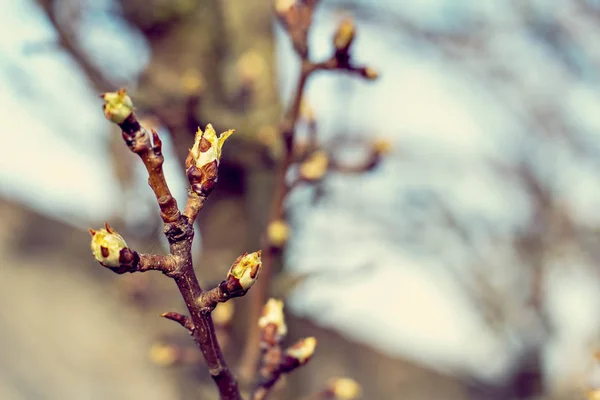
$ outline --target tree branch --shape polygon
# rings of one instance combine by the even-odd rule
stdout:
[[[203,133],[200,129],[186,162],[186,172],[191,185],[184,214],[181,214],[167,184],[162,167],[164,161],[159,134],[152,129],[152,140],[147,130],[140,124],[133,111],[133,103],[123,90],[102,95],[105,102],[103,108],[106,117],[121,128],[123,138],[130,150],[138,155],[147,169],[149,176],[148,182],[156,197],[164,224],[163,231],[169,242],[170,256],[140,255],[129,248],[121,236],[107,225],[105,230],[92,231],[92,249],[95,257],[103,265],[118,273],[142,271],[153,269],[160,270],[174,280],[189,311],[189,317],[174,312],[164,313],[163,317],[176,321],[189,331],[204,357],[210,374],[217,386],[222,400],[240,400],[241,396],[236,379],[227,365],[216,337],[215,328],[211,317],[212,303],[244,295],[257,280],[261,267],[260,252],[241,255],[231,267],[225,281],[217,288],[204,293],[200,286],[193,267],[191,249],[194,235],[193,222],[216,183],[221,150],[224,141],[234,131],[229,131],[217,137],[210,124]]]
[[[258,325],[261,331],[260,349],[262,350],[262,360],[255,388],[251,396],[251,400],[263,400],[267,398],[274,386],[283,374],[288,373],[305,364],[312,358],[316,345],[316,339],[312,337],[302,339],[290,347],[283,351],[281,345],[284,338],[287,332],[287,328],[285,324],[283,310],[283,302],[274,299],[270,299],[263,308],[263,312]]]
[[[273,225],[284,225],[286,220],[284,204],[287,196],[293,186],[286,181],[287,173],[295,161],[294,146],[295,135],[307,82],[314,72],[326,70],[333,71],[344,71],[355,74],[371,80],[376,79],[378,75],[373,68],[354,66],[351,61],[350,50],[355,34],[355,29],[351,20],[346,20],[341,23],[334,37],[334,54],[325,62],[314,62],[310,60],[308,37],[314,11],[319,1],[290,2],[281,0],[274,3],[277,18],[287,32],[296,53],[300,59],[300,71],[290,105],[288,107],[279,128],[285,144],[285,153],[282,161],[278,167],[273,198],[266,231],[263,236],[263,246],[264,250],[262,277],[251,295],[250,315],[249,319],[248,338],[240,366],[240,375],[249,380],[256,370],[260,353],[255,344],[259,339],[260,333],[254,322],[260,317],[263,304],[267,301],[270,281],[273,275],[273,266],[283,250],[286,241],[281,241],[269,234]]]

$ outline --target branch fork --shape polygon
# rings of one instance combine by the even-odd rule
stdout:
[[[119,274],[157,270],[174,280],[188,308],[189,316],[174,312],[168,312],[160,315],[178,323],[190,333],[203,355],[210,373],[218,388],[222,400],[242,400],[237,381],[227,365],[218,342],[211,314],[217,303],[244,295],[257,280],[262,265],[260,251],[240,256],[232,266],[222,284],[206,292],[201,289],[192,264],[191,246],[194,235],[193,224],[207,197],[213,189],[218,177],[218,169],[223,143],[234,131],[229,130],[218,137],[210,124],[203,131],[199,129],[193,146],[186,162],[186,172],[190,182],[187,203],[182,214],[166,182],[163,170],[164,157],[162,153],[162,143],[158,134],[154,129],[149,131],[141,125],[134,112],[133,102],[124,89],[114,92],[101,95],[104,101],[103,110],[107,119],[120,127],[124,141],[131,151],[139,156],[149,175],[148,183],[154,193],[163,221],[163,232],[169,241],[169,255],[158,255],[140,254],[128,246],[123,237],[107,224],[99,231],[89,230],[92,236],[91,245],[93,255],[100,264]]]

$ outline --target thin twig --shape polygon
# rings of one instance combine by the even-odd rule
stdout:
[[[148,132],[139,122],[133,112],[118,126],[122,129],[123,138],[130,150],[138,155],[142,161],[148,172],[149,177],[148,182],[154,193],[161,211],[161,217],[165,224],[175,222],[179,220],[180,214],[176,200],[172,195],[166,181],[163,170],[164,157],[162,153],[162,143],[156,130],[152,129],[152,142]]]
[[[193,334],[194,329],[194,325],[190,318],[186,316],[176,312],[169,312],[161,314],[161,318],[162,317],[169,319],[178,323],[183,327],[187,329],[190,333],[191,334]]]

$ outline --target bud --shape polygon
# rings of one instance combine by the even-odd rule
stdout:
[[[134,109],[132,99],[126,94],[126,90],[123,88],[116,92],[108,92],[101,95],[104,100],[103,110],[106,118],[113,123],[120,124],[124,122],[132,113]]]
[[[267,236],[270,244],[275,247],[280,248],[286,244],[290,234],[290,228],[288,224],[282,219],[278,219],[270,223],[267,228]]]
[[[349,378],[334,378],[329,381],[328,387],[328,391],[337,399],[342,400],[354,400],[360,397],[362,390],[361,386],[354,380]]]
[[[194,144],[188,155],[186,162],[186,166],[187,176],[193,191],[200,195],[208,195],[212,190],[217,180],[218,172],[218,167],[220,160],[222,147],[225,141],[235,130],[229,130],[224,132],[218,137],[211,124],[208,124],[204,132],[199,128],[196,135]]]
[[[256,281],[260,272],[262,266],[261,257],[261,250],[250,254],[246,253],[236,259],[229,271],[227,276],[227,280],[223,282],[226,286],[226,289],[230,294],[234,294],[246,291],[252,287]]]
[[[325,174],[328,168],[329,164],[329,157],[325,151],[320,150],[314,152],[309,158],[300,165],[299,172],[302,179],[310,181],[320,180]]]
[[[379,155],[383,155],[391,153],[390,152],[392,147],[391,143],[387,140],[383,139],[378,139],[374,141],[373,140],[372,147],[373,151]]]
[[[364,71],[364,77],[370,80],[374,80],[378,78],[379,77],[379,73],[374,69],[370,67],[366,67]]]
[[[128,249],[127,245],[124,239],[106,223],[105,228],[97,231],[90,229],[90,232],[92,236],[91,247],[95,259],[104,266],[109,267],[121,267],[124,263],[137,264],[138,259],[136,260],[134,256],[136,253]]]
[[[349,18],[345,18],[338,27],[334,37],[334,44],[336,51],[344,53],[348,51],[355,37],[355,27],[353,21]]]
[[[249,50],[242,54],[236,62],[236,67],[240,77],[243,82],[254,83],[264,74],[267,68],[266,61],[257,50]]]
[[[286,355],[298,361],[299,365],[303,365],[307,363],[312,357],[314,353],[316,346],[317,342],[316,338],[312,337],[308,337],[300,340],[286,350]]]
[[[284,337],[287,333],[287,327],[285,321],[283,310],[284,305],[283,301],[272,298],[270,298],[267,302],[263,308],[262,315],[259,319],[258,324],[260,328],[264,330],[268,325],[274,325],[276,329],[275,332],[277,336],[277,341]]]

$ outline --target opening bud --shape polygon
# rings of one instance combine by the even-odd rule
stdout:
[[[220,160],[222,147],[225,141],[230,135],[234,133],[234,130],[229,130],[218,136],[210,123],[203,132],[199,127],[196,135],[194,144],[190,151],[186,160],[186,168],[188,179],[193,190],[200,195],[206,195],[211,192],[217,180],[218,172],[218,167]]]
[[[317,342],[316,338],[312,337],[308,337],[300,340],[286,350],[286,355],[298,361],[299,365],[306,364],[312,357],[314,353],[316,346]]]
[[[287,333],[287,328],[283,311],[284,304],[283,301],[272,298],[270,298],[267,302],[263,308],[262,315],[259,319],[258,324],[260,328],[264,330],[268,326],[273,324],[276,328],[276,334],[279,340],[284,337]]]
[[[250,254],[246,253],[236,259],[236,260],[231,267],[228,273],[226,283],[227,289],[232,293],[242,291],[246,291],[252,287],[256,281],[260,272],[262,266],[261,257],[261,250]]]
[[[118,267],[122,265],[122,261],[130,261],[128,260],[122,260],[122,254],[125,255],[130,255],[127,253],[132,253],[128,248],[124,239],[106,223],[105,228],[97,231],[90,229],[90,232],[92,236],[91,245],[92,252],[96,260],[106,267]]]
[[[104,99],[103,111],[106,118],[110,121],[116,124],[121,124],[131,115],[134,109],[132,99],[126,94],[126,90],[123,88],[115,92],[107,92],[100,96]]]

